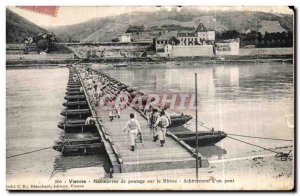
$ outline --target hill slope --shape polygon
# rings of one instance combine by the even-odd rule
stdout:
[[[23,42],[23,41],[27,36],[31,36],[36,35],[40,32],[45,32],[46,30],[38,26],[22,17],[18,15],[7,9],[6,10],[6,43],[18,43]]]
[[[275,32],[288,31],[292,31],[293,26],[292,21],[292,15],[285,15],[257,12],[205,12],[194,9],[185,8],[178,12],[176,10],[168,11],[163,11],[151,13],[138,13],[124,14],[112,17],[100,18],[93,19],[84,23],[54,28],[48,28],[49,31],[53,31],[57,37],[64,41],[68,42],[73,41],[90,42],[109,41],[113,38],[125,32],[129,25],[143,25],[147,28],[158,26],[175,24],[176,25],[180,25],[186,27],[197,27],[201,21],[207,28],[211,28],[217,31],[234,30],[241,32],[245,32],[248,30],[257,30],[262,32],[268,30]]]

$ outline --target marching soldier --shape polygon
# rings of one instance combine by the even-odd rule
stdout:
[[[148,119],[148,125],[152,134],[153,138],[153,142],[156,142],[158,138],[157,127],[158,126],[155,126],[156,121],[157,121],[160,116],[158,110],[156,109],[152,109],[152,113],[150,113],[150,115]]]
[[[137,133],[138,133],[142,130],[140,130],[140,125],[138,121],[134,118],[134,114],[132,112],[130,115],[130,119],[126,124],[124,130],[124,132],[128,131],[130,138],[131,151],[134,151],[135,144],[136,146],[135,140]]]
[[[155,126],[159,126],[158,135],[158,137],[160,141],[162,148],[165,142],[166,134],[166,127],[170,126],[169,125],[169,121],[167,117],[165,116],[165,112],[163,111],[162,110],[161,115],[157,120],[155,124]]]
[[[110,100],[108,104],[109,115],[111,122],[115,116],[115,112],[116,110],[115,105],[115,101],[114,100]]]

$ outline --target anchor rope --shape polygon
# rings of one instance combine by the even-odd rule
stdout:
[[[257,147],[271,152],[278,154],[282,154],[282,152],[278,152],[274,150],[272,150],[268,148],[267,148],[254,144],[248,142],[238,139],[228,136],[227,137],[229,138],[243,143]]]
[[[229,133],[229,134],[226,135],[238,136],[242,137],[255,138],[261,139],[272,140],[287,141],[293,141],[295,140],[286,139],[274,138],[264,137],[250,136],[246,135],[234,134]]]
[[[49,149],[53,147],[52,145],[51,147],[47,147],[32,151],[30,151],[22,153],[15,155],[5,157],[7,158],[11,158],[24,155],[36,152]]]

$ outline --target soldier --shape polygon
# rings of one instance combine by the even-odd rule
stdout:
[[[158,138],[157,127],[158,126],[155,126],[156,121],[157,121],[160,116],[158,110],[156,109],[152,109],[152,111],[149,116],[148,121],[148,125],[152,134],[153,138],[153,142],[156,142]]]
[[[94,124],[95,124],[95,121],[96,119],[92,117],[88,117],[85,122],[85,125]]]
[[[115,109],[115,104],[114,100],[110,100],[108,104],[109,114],[110,120],[112,121],[115,115],[116,107]]]
[[[158,137],[160,141],[162,148],[165,142],[166,134],[166,127],[170,126],[169,125],[169,121],[167,117],[165,116],[165,112],[163,111],[162,110],[161,115],[157,120],[155,124],[155,126],[159,126],[158,135]]]
[[[131,98],[130,94],[124,89],[123,88],[119,95],[121,104],[121,109],[126,108],[126,107],[128,103]]]
[[[132,112],[130,115],[130,119],[126,124],[124,130],[124,132],[128,131],[130,138],[131,151],[134,151],[135,144],[136,146],[135,140],[137,133],[138,133],[142,130],[140,130],[140,125],[138,121],[134,118],[134,114]]]
[[[120,118],[121,112],[121,104],[119,99],[117,98],[115,102],[116,113],[118,117],[119,118]]]

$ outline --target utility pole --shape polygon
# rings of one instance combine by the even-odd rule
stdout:
[[[198,182],[198,161],[199,163],[198,156],[198,107],[197,92],[197,73],[195,73],[195,101],[196,111],[195,109],[196,115],[195,114],[196,118],[196,179]]]

